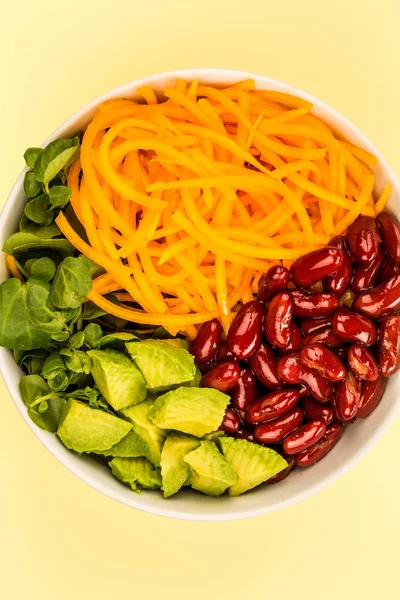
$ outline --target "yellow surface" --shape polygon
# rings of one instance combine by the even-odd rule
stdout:
[[[1,383],[0,426],[0,597],[5,600],[104,600],[110,598],[244,600],[255,598],[310,600],[398,598],[398,546],[400,531],[399,418],[367,457],[339,482],[303,503],[280,512],[247,521],[216,524],[178,522],[140,513],[106,498],[77,479],[51,457],[25,425]],[[400,174],[400,136],[399,121],[400,65],[399,9],[397,0],[314,0],[271,2],[267,0],[171,0],[140,2],[136,0],[37,0],[33,2],[14,0],[3,7],[0,43],[1,74],[1,165],[0,196],[3,203],[22,166],[22,153],[27,146],[40,144],[59,123],[92,98],[120,84],[151,73],[178,68],[214,66],[251,70],[285,80],[313,93],[342,111],[375,142]]]

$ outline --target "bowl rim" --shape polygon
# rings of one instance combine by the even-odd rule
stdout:
[[[6,370],[1,348],[0,359],[0,372],[10,395],[24,420],[35,435],[55,458],[77,477],[98,491],[126,505],[151,514],[187,520],[202,521],[226,521],[258,516],[292,505],[312,496],[337,480],[359,462],[379,440],[392,422],[400,412],[400,397],[397,397],[395,404],[369,438],[337,468],[327,475],[322,480],[313,482],[305,489],[289,497],[266,506],[244,510],[235,510],[230,503],[225,511],[217,514],[208,514],[206,508],[199,511],[188,510],[184,512],[173,508],[173,504],[166,502],[160,509],[136,503],[132,493],[132,501],[128,502],[122,497],[85,470],[82,460],[82,468],[75,465],[54,448],[47,443],[47,433],[36,427],[29,417],[20,397],[17,386],[12,386],[11,378]],[[51,133],[43,143],[42,147],[60,136],[65,129],[71,126],[87,113],[96,108],[99,103],[114,97],[122,97],[144,85],[155,85],[161,80],[168,78],[179,78],[190,80],[197,78],[211,80],[222,83],[244,79],[253,78],[266,89],[279,87],[282,92],[308,100],[315,107],[329,113],[336,121],[354,134],[362,143],[363,147],[375,155],[389,177],[395,191],[400,197],[400,182],[388,162],[379,150],[360,129],[337,110],[318,98],[300,88],[274,78],[248,71],[220,68],[194,68],[162,72],[128,82],[100,95],[76,111]],[[24,168],[18,177],[3,207],[0,218],[0,233],[4,229],[12,212],[13,206],[18,193],[21,188],[27,168]]]

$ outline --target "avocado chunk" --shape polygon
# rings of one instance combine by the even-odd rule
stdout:
[[[193,435],[197,437],[201,437],[218,429],[223,419],[226,407],[230,400],[229,396],[217,390],[208,388],[181,387],[163,395],[159,396],[149,411],[148,417],[155,424],[164,429],[172,429]]]
[[[219,451],[215,443],[208,441],[202,441],[199,447],[185,456],[185,461],[192,469],[190,481],[191,487],[205,494],[213,496],[218,496],[224,493],[227,488],[234,485],[237,479],[236,473],[230,464]]]
[[[116,410],[121,410],[122,408],[142,402],[146,397],[147,392],[145,382],[141,373],[135,364],[126,356],[117,350],[109,349],[103,350],[92,350],[87,352],[92,362],[91,373],[97,386],[108,403]]]
[[[162,484],[160,469],[155,467],[145,458],[123,458],[119,457],[114,459],[109,463],[113,474],[117,478],[122,482],[130,486],[134,492],[140,493],[142,489],[149,489],[151,490],[160,489]]]
[[[165,442],[161,454],[161,463],[162,487],[165,498],[173,495],[183,486],[189,477],[191,471],[189,465],[185,462],[184,457],[199,446],[200,442],[199,440],[191,436],[176,432],[170,433]]]
[[[258,445],[243,439],[236,439],[229,437],[220,437],[218,443],[222,452],[237,474],[237,481],[229,489],[230,496],[237,496],[253,488],[266,481],[280,472],[288,466],[286,461],[276,452],[269,448]]]
[[[132,430],[146,443],[148,450],[147,458],[156,466],[160,466],[161,456],[161,452],[167,433],[149,420],[148,415],[149,409],[154,403],[156,397],[149,395],[144,402],[137,405],[126,408],[120,413],[132,423]]]
[[[86,452],[96,452],[100,453],[110,448],[119,442],[122,438],[126,436],[133,426],[124,420],[101,410],[93,409],[83,402],[73,399],[69,399],[66,404],[63,410],[57,432],[58,436],[66,447],[79,453]]]
[[[182,348],[188,351],[189,349],[189,343],[187,340],[180,338],[165,338],[167,339],[156,340],[159,342],[170,345],[177,348]]]
[[[102,455],[106,457],[128,457],[126,458],[143,457],[150,458],[150,451],[148,446],[144,440],[139,435],[133,431],[129,431],[128,434],[117,443],[110,448],[101,452]]]
[[[191,381],[187,382],[186,381],[183,385],[187,387],[200,387],[200,383],[203,375],[202,374],[199,368],[199,367],[196,366],[195,376],[194,377]]]
[[[143,341],[126,343],[126,348],[143,375],[147,388],[151,391],[159,391],[168,389],[178,384],[191,381],[195,377],[196,369],[194,363],[194,358],[186,349],[174,344],[166,343],[168,340],[147,340]]]

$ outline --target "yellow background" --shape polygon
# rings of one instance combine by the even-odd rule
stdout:
[[[24,424],[2,384],[0,390],[0,597],[5,600],[48,600],[137,598],[173,600],[273,598],[307,600],[398,598],[400,517],[399,418],[365,459],[337,483],[305,502],[277,513],[240,522],[207,524],[173,521],[141,513],[106,498],[77,479],[51,457]],[[22,154],[27,146],[40,144],[64,119],[93,98],[122,83],[162,70],[207,66],[236,68],[267,74],[303,88],[339,109],[372,139],[400,174],[400,45],[398,0],[278,0],[110,0],[11,0],[2,11],[0,43],[1,87],[0,199],[4,201],[23,165]]]

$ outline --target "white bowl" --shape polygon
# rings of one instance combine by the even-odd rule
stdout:
[[[312,495],[337,479],[352,467],[367,453],[383,434],[400,410],[400,375],[390,378],[383,401],[368,419],[358,421],[349,428],[335,447],[320,463],[309,469],[298,469],[278,485],[264,485],[240,497],[211,498],[186,490],[167,500],[158,493],[148,491],[138,495],[112,477],[106,468],[88,458],[80,457],[67,450],[54,434],[41,430],[30,420],[19,393],[18,386],[22,371],[15,363],[9,350],[0,347],[0,368],[9,392],[22,416],[38,438],[57,459],[81,479],[103,493],[130,506],[155,514],[177,518],[205,521],[231,520],[260,515],[288,506]],[[400,184],[386,160],[368,139],[357,128],[338,112],[321,101],[295,87],[267,77],[246,72],[224,69],[192,69],[159,74],[126,84],[98,98],[77,112],[54,132],[46,141],[44,145],[58,138],[68,136],[85,127],[90,121],[99,102],[118,97],[135,98],[135,92],[140,86],[149,85],[160,92],[178,78],[189,80],[197,78],[203,82],[219,84],[233,83],[248,78],[254,78],[257,88],[281,91],[306,99],[314,104],[313,113],[324,120],[344,137],[374,154],[379,160],[375,170],[377,194],[386,182],[393,183],[393,191],[388,208],[400,216]],[[8,236],[16,230],[25,202],[23,187],[24,171],[18,179],[8,199],[0,219],[0,248]],[[0,260],[0,282],[7,277],[4,261]]]

